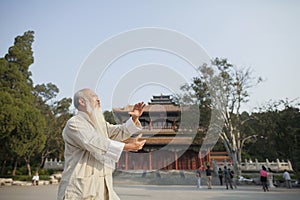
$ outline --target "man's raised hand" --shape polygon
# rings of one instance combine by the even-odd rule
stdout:
[[[131,111],[128,113],[132,116],[132,120],[135,122],[137,121],[139,117],[143,114],[145,106],[145,103],[144,102],[140,102],[136,104],[135,104],[132,111]]]

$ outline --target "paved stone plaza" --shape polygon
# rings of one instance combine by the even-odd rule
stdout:
[[[199,190],[197,190],[194,186],[164,185],[116,185],[115,189],[122,200],[193,200],[205,199],[212,200],[212,199],[219,200],[231,200],[244,199],[248,200],[259,199],[282,200],[294,200],[299,199],[300,193],[300,189],[295,189],[275,188],[268,192],[263,192],[260,186],[241,186],[237,189],[231,190],[227,190],[223,187],[219,186],[214,186],[213,189],[209,190],[205,187]],[[0,200],[55,200],[58,187],[58,185],[47,185],[43,186],[4,186],[0,187]]]

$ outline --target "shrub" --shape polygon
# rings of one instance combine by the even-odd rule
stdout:
[[[40,176],[41,175],[51,175],[57,173],[57,171],[53,169],[40,169],[38,171]]]
[[[41,175],[39,176],[40,180],[50,180],[50,176],[48,175]]]
[[[17,175],[13,177],[12,177],[14,181],[31,181],[32,179],[33,178],[27,175]]]
[[[16,175],[24,175],[28,174],[28,170],[26,166],[22,166],[18,167],[16,171]]]

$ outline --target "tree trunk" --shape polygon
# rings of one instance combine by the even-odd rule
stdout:
[[[237,152],[238,156],[238,160],[237,158],[239,164],[240,163],[242,162],[242,158],[241,153],[242,153],[241,148],[238,148]]]
[[[4,175],[4,173],[6,166],[7,160],[4,160],[1,166],[1,175]]]
[[[238,154],[238,158],[237,162],[238,166],[236,167],[238,167],[238,171],[237,171],[239,176],[240,175],[241,175],[242,172],[241,167],[242,159],[241,155],[242,151],[242,148],[239,148],[237,154]]]
[[[226,138],[225,140],[223,136],[223,142],[226,150],[232,162],[233,168],[234,171],[237,176],[241,175],[241,171],[239,170],[240,168],[240,161],[239,163],[237,157],[238,152],[234,151],[229,144],[226,143],[230,141],[226,141]]]
[[[18,160],[17,162],[17,158],[14,162],[14,168],[13,166],[12,176],[15,176],[16,175]]]
[[[238,176],[240,175],[238,168],[240,168],[238,166],[239,164],[237,160],[237,152],[233,152],[232,161],[233,169],[234,173]]]
[[[25,164],[27,165],[28,175],[29,176],[31,176],[31,168],[30,163]]]
[[[25,159],[28,172],[28,176],[32,177],[30,176],[32,175],[31,172],[30,159],[29,155],[28,157],[23,158]]]
[[[40,168],[42,168],[44,166],[45,158],[44,154],[43,153],[41,157],[41,161],[39,167]]]
[[[59,161],[63,160],[62,157],[63,159],[63,154],[61,153],[59,153],[59,157],[58,155],[59,159]]]

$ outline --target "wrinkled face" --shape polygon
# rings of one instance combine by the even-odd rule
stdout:
[[[98,97],[94,92],[90,90],[86,90],[85,93],[86,98],[85,103],[86,112],[89,114],[90,119],[93,123],[97,131],[103,132],[105,131],[103,127],[104,124],[105,126],[105,119],[100,106],[100,101]]]
[[[86,109],[88,113],[90,113],[94,110],[98,108],[100,108],[100,101],[96,93],[91,90],[86,90],[85,92],[87,99],[87,101],[85,103]]]

